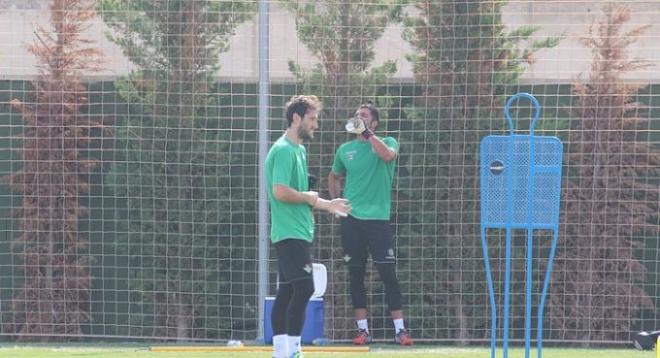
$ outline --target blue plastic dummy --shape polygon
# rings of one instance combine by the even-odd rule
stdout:
[[[532,296],[532,261],[534,230],[552,230],[552,238],[548,260],[537,313],[537,350],[538,358],[542,358],[542,344],[543,312],[551,275],[557,242],[559,218],[563,147],[561,141],[556,137],[534,135],[535,126],[542,110],[537,99],[529,93],[519,93],[509,98],[503,111],[509,126],[509,135],[491,135],[483,138],[480,144],[481,237],[491,310],[491,357],[495,358],[497,335],[497,309],[486,235],[488,229],[505,229],[505,258],[502,347],[504,358],[508,358],[508,347],[509,333],[512,230],[523,229],[527,230],[525,325],[525,357],[530,358]],[[530,124],[529,134],[515,134],[515,128],[509,112],[512,103],[520,98],[528,98],[536,109]]]

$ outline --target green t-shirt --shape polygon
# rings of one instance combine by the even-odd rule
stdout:
[[[350,216],[360,219],[389,220],[391,208],[391,192],[396,163],[396,159],[386,163],[377,155],[368,141],[354,140],[343,144],[337,149],[332,169],[335,174],[346,176],[343,195],[349,202],[352,208]],[[398,153],[399,146],[396,140],[391,137],[380,138],[386,146]]]
[[[283,185],[301,192],[308,190],[308,174],[306,158],[306,150],[304,146],[293,143],[283,135],[271,147],[265,160],[267,189],[270,204],[271,216],[271,242],[275,243],[285,239],[301,239],[311,242],[314,234],[314,221],[311,207],[306,203],[288,203],[277,200],[274,196],[273,189],[274,184]]]

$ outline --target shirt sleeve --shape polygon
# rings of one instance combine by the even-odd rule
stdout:
[[[399,150],[399,143],[392,137],[385,137],[384,139],[383,137],[383,142],[385,145],[396,153],[398,154]]]
[[[272,184],[274,185],[278,184],[288,186],[286,187],[291,187],[291,183],[293,171],[294,162],[292,153],[286,150],[278,150],[277,152],[273,153],[274,155],[273,159],[274,163],[272,175]]]
[[[345,173],[345,167],[340,155],[340,150],[338,149],[335,154],[335,155],[331,171],[336,174],[341,175]]]

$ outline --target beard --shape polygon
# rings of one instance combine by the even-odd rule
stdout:
[[[309,140],[313,139],[313,134],[302,126],[301,125],[298,129],[298,137],[302,140]]]

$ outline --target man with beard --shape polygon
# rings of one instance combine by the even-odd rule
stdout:
[[[357,345],[363,345],[372,342],[367,321],[367,296],[364,282],[368,255],[371,255],[385,289],[385,297],[393,321],[395,342],[403,346],[413,345],[413,340],[405,327],[402,306],[402,297],[396,275],[396,258],[393,246],[393,237],[390,225],[391,194],[399,143],[392,137],[379,137],[374,134],[379,122],[379,110],[371,103],[365,103],[358,108],[354,117],[346,127],[347,131],[356,135],[355,139],[343,144],[337,149],[333,165],[328,177],[329,192],[331,197],[339,197],[342,191],[342,182],[345,178],[344,195],[352,204],[351,214],[341,220],[341,240],[348,271],[349,285],[358,332],[352,342]]]
[[[306,306],[314,291],[310,249],[314,233],[314,221],[311,208],[321,209],[345,217],[350,210],[347,200],[339,198],[331,200],[321,199],[317,192],[309,191],[308,173],[305,148],[302,142],[313,138],[314,132],[318,127],[318,116],[322,105],[315,96],[295,96],[286,104],[287,128],[283,136],[278,139],[269,150],[265,163],[268,194],[271,212],[271,241],[275,247],[278,261],[279,287],[274,303],[271,317],[273,332],[274,358],[295,358],[301,356],[300,343]]]

